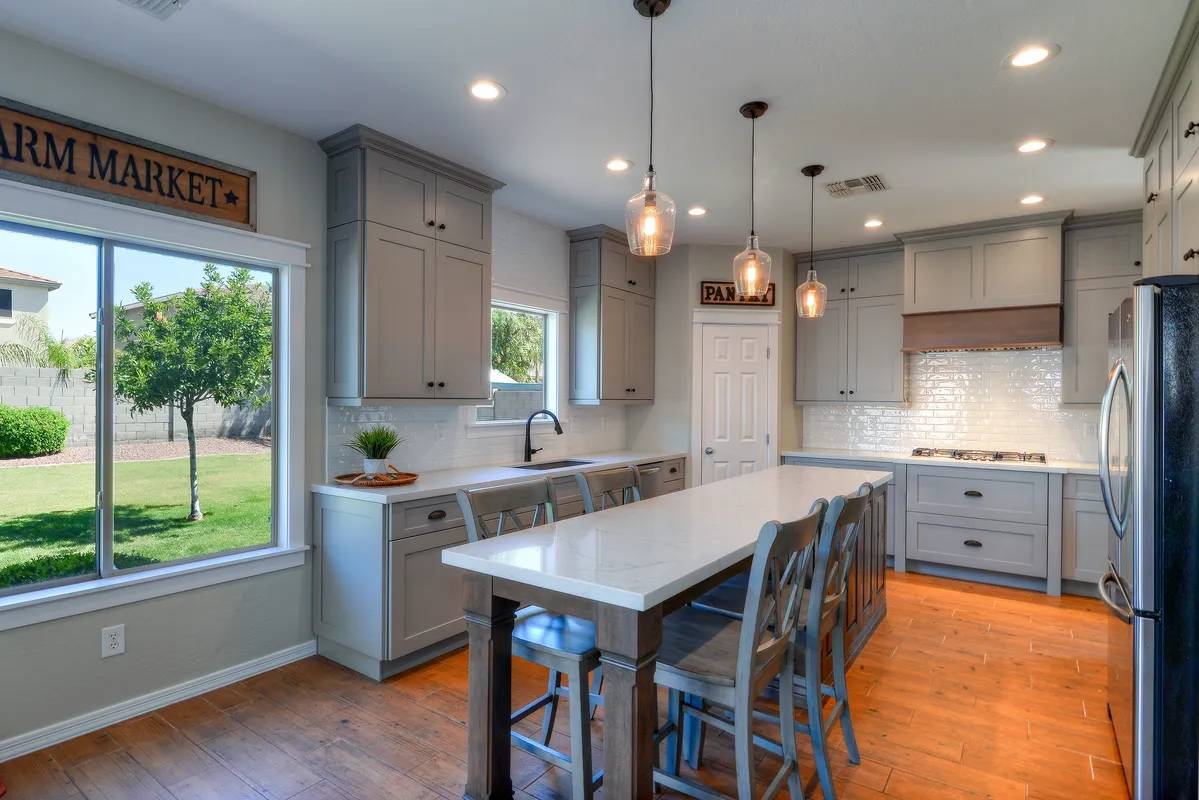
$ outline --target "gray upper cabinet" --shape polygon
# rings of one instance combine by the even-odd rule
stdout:
[[[904,291],[904,255],[902,249],[893,251],[856,256],[849,259],[849,294],[851,298],[876,297],[884,297],[902,295]]]
[[[817,257],[814,265],[818,274],[818,278],[827,288],[827,296],[829,301],[847,299],[849,292],[849,258],[821,258]],[[800,283],[804,282],[809,262],[797,260],[796,264]]]
[[[634,257],[628,250],[624,233],[603,226],[570,231],[570,272],[571,278],[570,335],[571,360],[570,399],[571,403],[592,405],[604,402],[651,401],[654,395],[655,308],[654,303],[655,273],[653,260]]]
[[[836,300],[827,302],[824,315],[815,319],[799,319],[796,324],[797,330],[796,401],[818,402],[840,401],[847,399],[848,383],[847,323],[849,300]]]
[[[491,268],[491,193],[504,184],[361,126],[355,126],[320,142],[329,155],[327,304],[328,316],[327,393],[335,403],[357,403],[368,399],[473,401],[486,399],[489,393]]]
[[[847,327],[848,375],[847,399],[863,402],[898,402],[904,400],[904,356],[898,345],[902,338],[902,299],[898,295],[872,298],[855,298],[848,301]]]
[[[1172,258],[1173,184],[1172,180],[1173,158],[1171,129],[1168,119],[1163,121],[1155,135],[1143,165],[1144,183],[1144,210],[1142,226],[1142,272],[1145,277],[1170,273],[1173,269]]]

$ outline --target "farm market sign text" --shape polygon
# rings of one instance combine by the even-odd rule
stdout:
[[[91,195],[128,202],[250,228],[254,228],[254,173],[181,153],[0,98],[0,175]]]

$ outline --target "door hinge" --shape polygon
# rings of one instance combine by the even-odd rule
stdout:
[[[770,435],[771,434],[767,433],[765,438],[765,442],[768,446],[770,443]]]
[[[767,346],[766,351],[766,359],[770,359],[771,355],[771,348]]]

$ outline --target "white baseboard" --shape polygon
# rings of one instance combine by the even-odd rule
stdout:
[[[312,640],[196,678],[133,698],[54,724],[0,741],[0,763],[26,754],[193,697],[316,654],[316,641]]]

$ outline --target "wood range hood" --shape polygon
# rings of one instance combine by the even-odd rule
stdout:
[[[1058,304],[1032,306],[935,312],[903,315],[902,351],[907,353],[946,351],[1020,349],[1062,346],[1062,306]]]

